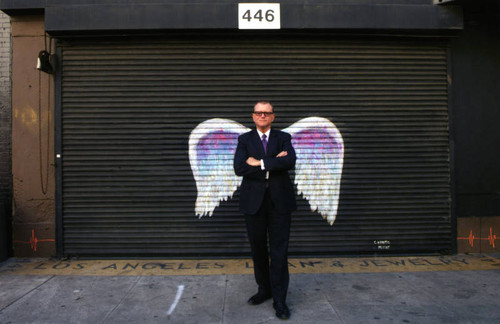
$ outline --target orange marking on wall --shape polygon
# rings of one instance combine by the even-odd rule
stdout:
[[[477,237],[476,238],[471,229],[469,236],[467,237],[457,237],[457,240],[467,240],[470,246],[473,247],[474,245],[474,240],[487,240],[492,247],[495,248],[495,242],[497,238],[496,234],[493,234],[493,231],[491,226],[490,228],[490,234],[485,238]]]
[[[35,235],[34,230],[32,230],[32,234],[29,241],[24,241],[14,240],[13,242],[15,243],[30,244],[32,250],[33,249],[36,253],[37,249],[37,246],[39,242],[53,242],[56,240],[52,239],[38,239]]]
[[[487,239],[488,239],[489,242],[492,247],[495,248],[495,241],[497,238],[497,237],[492,231],[492,227],[490,227],[490,234]]]
[[[469,236],[467,237],[457,237],[457,240],[467,240],[470,246],[473,247],[474,245],[474,240],[476,239],[471,229]]]

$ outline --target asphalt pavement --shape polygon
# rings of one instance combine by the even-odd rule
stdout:
[[[60,260],[28,260],[10,259],[0,264],[0,323],[217,323],[470,323],[500,323],[500,254],[472,257],[485,267],[439,268],[439,258],[393,258],[350,259],[363,271],[338,266],[349,262],[344,259],[327,261],[337,265],[326,270],[316,271],[313,263],[304,263],[303,271],[292,271],[287,302],[291,312],[291,318],[286,321],[276,319],[271,300],[257,306],[247,305],[247,299],[257,291],[251,272],[239,262],[240,274],[237,270],[211,274],[197,274],[132,272],[140,268],[145,270],[166,268],[167,262],[146,263],[126,261],[127,267],[112,260],[106,264],[98,263],[101,269],[113,271],[106,273],[81,273],[78,268],[90,266],[93,261],[74,261],[65,263]],[[410,264],[406,269],[383,268],[384,262]],[[195,263],[181,263],[181,268],[196,268]],[[418,268],[426,260],[435,267]],[[216,268],[223,268],[224,262],[212,261]],[[201,271],[210,267],[209,263],[201,262]],[[463,263],[472,264],[469,255]],[[378,265],[366,270],[367,264]],[[75,271],[57,272],[71,268]],[[452,264],[449,258],[443,264]],[[115,273],[121,267],[127,270]]]

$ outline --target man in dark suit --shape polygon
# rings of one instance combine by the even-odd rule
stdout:
[[[274,301],[273,306],[276,311],[276,316],[281,319],[288,319],[290,315],[286,302],[286,296],[289,282],[288,261],[288,247],[291,218],[291,212],[296,209],[295,195],[293,186],[288,173],[295,165],[296,158],[289,134],[275,129],[271,129],[271,125],[275,118],[273,107],[268,101],[260,101],[254,106],[253,119],[257,128],[239,136],[238,143],[234,158],[234,169],[236,174],[243,177],[240,189],[240,210],[245,216],[248,234],[254,266],[254,272],[259,291],[247,301],[252,305],[257,305],[272,297]],[[269,254],[267,241],[269,235]],[[269,265],[269,255],[271,260]]]

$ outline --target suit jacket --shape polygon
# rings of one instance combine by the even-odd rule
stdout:
[[[267,154],[265,154],[261,139],[256,129],[254,129],[239,136],[238,143],[234,158],[234,168],[236,175],[243,177],[240,189],[240,211],[245,214],[253,215],[259,210],[265,194],[267,181],[270,195],[276,209],[281,213],[290,213],[296,209],[295,194],[293,186],[288,173],[295,165],[296,155],[291,143],[291,136],[287,133],[277,130],[271,129],[267,146]],[[264,161],[265,170],[262,170],[260,166],[254,168],[245,162],[250,156]],[[278,158],[275,157],[282,151],[287,151],[287,156]],[[266,181],[266,172],[269,171],[269,179]]]

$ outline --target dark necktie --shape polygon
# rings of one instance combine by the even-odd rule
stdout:
[[[263,134],[262,139],[262,144],[265,152],[267,155],[267,141],[266,136],[267,135]]]

